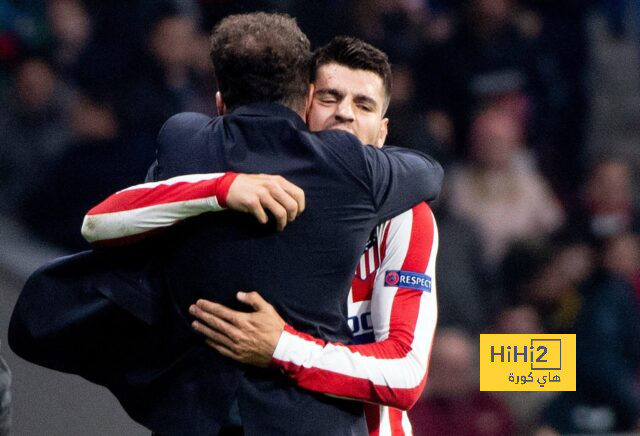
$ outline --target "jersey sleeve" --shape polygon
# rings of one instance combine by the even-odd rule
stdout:
[[[226,199],[229,189],[237,174],[232,172],[225,173],[197,174],[176,177],[162,181],[146,183],[133,186],[115,193],[87,212],[82,225],[82,235],[89,242],[96,245],[122,245],[139,240],[160,229],[168,227],[186,219],[203,213],[224,210],[226,206]]]
[[[348,345],[323,341],[298,331],[287,325],[278,343],[271,362],[280,368],[302,388],[331,395],[386,405],[405,410],[409,409],[418,399],[425,385],[428,364],[437,318],[435,263],[438,246],[438,234],[433,214],[424,202],[412,210],[386,224],[381,264],[375,279],[372,297],[372,320],[376,342],[368,344]]]

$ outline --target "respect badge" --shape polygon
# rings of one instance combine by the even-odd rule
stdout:
[[[543,334],[530,335],[520,334],[480,334],[480,391],[576,391],[576,334],[565,334],[561,335]]]

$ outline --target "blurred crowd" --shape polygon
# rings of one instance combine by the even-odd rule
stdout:
[[[635,199],[635,169],[625,157],[611,153],[589,153],[586,143],[591,94],[588,78],[592,52],[587,23],[594,12],[604,16],[611,38],[626,38],[625,10],[640,10],[634,0],[339,0],[309,1],[277,0],[21,0],[0,0],[0,214],[22,222],[38,240],[70,250],[87,248],[79,233],[84,212],[112,192],[142,181],[154,156],[155,138],[165,119],[178,112],[193,111],[214,115],[215,82],[208,55],[208,35],[213,24],[230,13],[260,10],[287,12],[295,17],[315,47],[342,33],[360,37],[388,52],[394,71],[388,143],[424,150],[440,160],[446,171],[445,189],[435,208],[441,239],[438,261],[439,325],[426,393],[410,414],[416,434],[541,434],[640,430],[640,215]],[[577,391],[557,394],[541,392],[497,393],[479,392],[477,355],[478,333],[577,333]]]

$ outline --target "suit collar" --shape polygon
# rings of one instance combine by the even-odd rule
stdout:
[[[307,130],[307,127],[303,119],[294,111],[278,103],[272,103],[260,102],[240,106],[233,110],[230,115],[277,117],[284,118],[292,122],[297,129]]]

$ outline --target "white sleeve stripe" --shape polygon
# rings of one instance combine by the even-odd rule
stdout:
[[[344,346],[338,346],[328,343],[324,346],[309,341],[285,331],[282,335],[274,353],[273,358],[299,366],[337,373],[350,377],[368,380],[375,385],[384,386],[391,388],[409,389],[414,388],[422,382],[424,371],[412,352],[402,358],[396,359],[386,359],[370,356],[364,356],[359,353],[354,353]]]
[[[392,436],[391,426],[389,412],[389,407],[380,408],[380,417],[379,436]]]
[[[386,240],[388,245],[384,247],[385,257],[381,262],[380,268],[375,279],[373,297],[375,304],[372,304],[372,322],[374,327],[375,341],[379,342],[386,339],[389,334],[391,314],[397,288],[389,287],[384,286],[385,274],[387,270],[399,270],[402,266],[409,249],[413,220],[413,210],[409,210],[388,221],[389,229]]]
[[[91,215],[86,215],[82,227],[82,233],[85,239],[90,243],[98,241],[113,239],[131,236],[155,229],[170,226],[187,217],[194,216],[207,212],[223,210],[215,196],[161,204],[123,211]]]
[[[208,173],[206,174],[192,174],[179,176],[171,178],[166,180],[155,182],[151,182],[140,184],[126,188],[117,192],[123,192],[136,189],[149,189],[154,188],[158,186],[165,185],[169,186],[174,184],[187,182],[190,183],[195,183],[206,180],[212,180],[221,177],[226,173]]]

